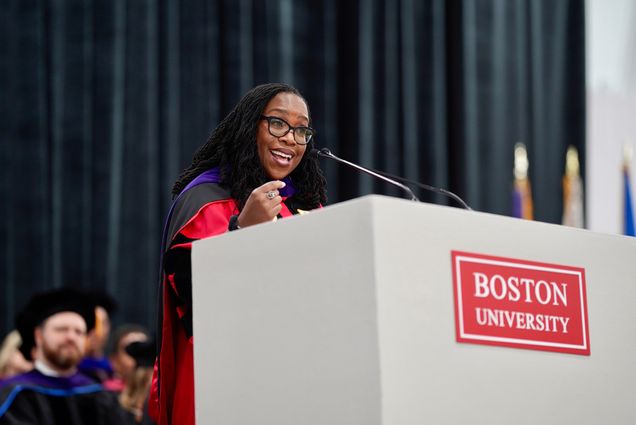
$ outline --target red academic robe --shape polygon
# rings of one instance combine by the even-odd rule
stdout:
[[[163,312],[160,331],[160,348],[154,372],[149,403],[150,416],[160,425],[178,424],[183,425],[194,425],[194,391],[191,280],[190,254],[192,241],[221,234],[227,231],[230,217],[239,213],[236,202],[230,197],[228,192],[215,183],[205,183],[192,188],[182,195],[175,205],[166,234],[168,239],[167,248],[164,252],[162,296]],[[284,202],[279,216],[286,217],[294,214]]]

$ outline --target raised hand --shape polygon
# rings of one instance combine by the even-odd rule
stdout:
[[[273,220],[278,214],[282,208],[282,198],[279,193],[279,189],[285,188],[285,183],[278,180],[268,182],[253,190],[247,200],[243,209],[238,217],[238,223],[239,227],[245,227]]]

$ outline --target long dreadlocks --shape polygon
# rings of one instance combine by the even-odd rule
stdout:
[[[173,186],[172,192],[175,197],[195,178],[203,172],[214,167],[219,167],[221,174],[221,185],[229,189],[231,195],[238,203],[241,210],[252,190],[270,180],[266,175],[259,158],[256,143],[257,128],[262,112],[270,100],[279,93],[284,92],[292,93],[304,99],[298,90],[289,85],[280,83],[271,83],[258,86],[248,92],[214,130],[205,144],[196,151],[191,164],[181,174]],[[295,199],[306,208],[315,208],[326,202],[326,181],[315,156],[310,155],[313,143],[310,142],[300,163],[290,176],[297,191]]]

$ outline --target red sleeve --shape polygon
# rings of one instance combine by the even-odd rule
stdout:
[[[230,216],[239,213],[233,200],[221,200],[208,203],[203,206],[199,210],[178,232],[173,239],[174,242],[178,234],[191,241],[213,236],[227,232]]]
[[[226,199],[208,203],[202,206],[191,219],[182,226],[173,237],[169,247],[164,256],[164,270],[166,277],[166,282],[176,297],[176,303],[177,313],[189,337],[191,333],[191,309],[192,305],[191,294],[191,251],[192,241],[218,235],[227,231],[230,217],[238,212],[234,201]]]

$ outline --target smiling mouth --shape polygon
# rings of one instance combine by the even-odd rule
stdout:
[[[270,150],[270,152],[279,163],[283,163],[285,164],[290,162],[293,157],[293,156],[277,150]]]

